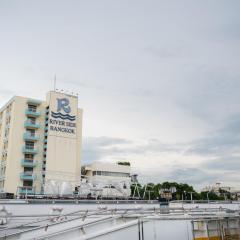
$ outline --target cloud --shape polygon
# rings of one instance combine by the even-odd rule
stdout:
[[[148,46],[144,48],[144,52],[145,51],[151,55],[158,58],[163,59],[175,59],[182,58],[184,56],[183,53],[183,49],[179,47],[173,46],[162,46],[161,48],[154,46]]]
[[[68,80],[64,80],[61,82],[65,83],[79,87],[84,88],[94,89],[99,90],[104,90],[105,88],[106,87],[102,84],[100,84],[92,83],[88,81],[84,81]]]
[[[131,141],[126,139],[102,136],[100,137],[85,137],[83,140],[83,162],[86,164],[96,161],[107,159],[108,157],[120,155],[124,153],[123,149],[122,151],[120,150],[122,146],[126,146],[127,144],[131,144]]]
[[[188,182],[188,183],[196,185],[208,184],[216,179],[216,173],[214,174],[211,173],[211,174],[205,170],[197,168],[193,168],[185,166],[175,166],[174,169],[165,177],[168,179],[179,182],[184,183]]]
[[[145,182],[174,181],[192,184],[199,187],[210,184],[217,181],[222,181],[231,184],[235,181],[240,181],[239,173],[240,169],[240,148],[239,144],[240,140],[240,113],[228,120],[225,126],[215,131],[200,139],[191,142],[181,143],[164,143],[160,140],[156,138],[152,138],[143,140],[132,140],[120,138],[104,137],[89,137],[84,139],[84,155],[83,153],[84,163],[89,163],[93,161],[106,161],[115,162],[119,160],[126,160],[131,162],[133,171],[139,173],[141,180]]]
[[[213,170],[218,170],[226,172],[224,173],[232,174],[230,173],[235,172],[239,173],[240,171],[240,152],[238,156],[230,156],[232,155],[220,158],[222,157],[207,160],[200,166],[203,168]]]
[[[120,159],[131,161],[133,168],[145,175],[147,180],[153,175],[156,181],[169,178],[191,183],[212,181],[220,177],[228,181],[239,181],[239,177],[236,173],[239,169],[238,165],[240,121],[239,111],[240,93],[239,54],[240,18],[239,11],[240,1],[235,0],[230,4],[226,1],[183,1],[175,0],[173,4],[168,1],[155,1],[151,4],[147,1],[119,1],[117,6],[114,1],[100,1],[71,4],[56,4],[56,0],[51,3],[30,4],[26,7],[19,8],[19,4],[6,4],[5,9],[0,16],[3,26],[2,30],[0,63],[1,67],[0,76],[1,82],[0,99],[3,104],[14,93],[43,99],[45,92],[49,90],[55,71],[57,76],[59,88],[72,89],[79,93],[79,106],[84,109],[84,135],[93,137],[85,137],[83,141],[83,163],[95,161],[116,161]],[[42,19],[42,9],[45,13]],[[66,17],[62,18],[63,12]]]
[[[230,116],[237,113],[239,108],[238,103],[240,100],[240,96],[238,91],[240,88],[239,73],[237,70],[239,67],[230,61],[225,63],[225,64],[214,61],[208,64],[202,63],[197,63],[190,65],[193,67],[188,69],[188,73],[184,80],[185,84],[181,81],[182,85],[178,90],[175,96],[177,105],[189,114],[209,122],[212,124],[220,123],[226,120],[226,116]]]
[[[0,91],[0,95],[3,96],[10,96],[14,94],[16,92],[8,89],[1,88]]]
[[[240,114],[238,114],[234,116],[225,124],[225,126],[211,133],[206,137],[192,142],[191,145],[190,149],[185,153],[190,154],[194,154],[207,155],[218,156],[220,157],[226,155],[228,156],[235,152],[240,152],[240,147],[239,143],[240,139]]]
[[[117,159],[124,157],[128,157],[132,155],[142,156],[148,154],[153,154],[169,152],[178,152],[182,151],[182,146],[178,144],[165,144],[157,139],[150,139],[143,141],[134,141],[127,139],[102,136],[103,137],[88,137],[84,138],[83,145],[83,161],[87,163],[94,161],[104,160],[110,157]]]

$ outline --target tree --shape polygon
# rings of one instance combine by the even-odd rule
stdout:
[[[200,195],[202,200],[224,200],[224,197],[220,196],[219,196],[213,192],[201,192]]]
[[[172,192],[172,200],[191,200],[191,195],[193,200],[224,200],[225,195],[226,196],[230,199],[230,194],[229,192],[222,189],[220,189],[220,193],[221,195],[219,196],[213,192],[199,192],[201,193],[196,192],[193,186],[189,185],[185,183],[169,182],[162,182],[164,183],[160,183],[154,184],[155,183],[150,183],[143,185],[137,184],[139,191],[140,197],[146,199],[150,198],[149,197],[149,191],[150,193],[150,197],[153,201],[153,199],[158,199],[160,196],[159,192],[161,191],[159,190],[168,190],[170,191],[174,189],[177,191]],[[131,186],[131,190],[132,194],[132,196],[136,185],[135,184]],[[137,191],[134,196],[137,197]],[[144,197],[144,192],[146,189],[145,195]]]

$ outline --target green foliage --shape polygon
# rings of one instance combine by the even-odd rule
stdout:
[[[224,200],[224,197],[216,195],[214,192],[201,192],[200,194],[200,198],[203,200]]]
[[[194,201],[195,200],[224,200],[224,196],[219,196],[212,192],[206,193],[208,192],[203,192],[199,193],[195,191],[193,187],[185,183],[168,182],[164,182],[162,183],[155,184],[153,183],[149,183],[145,185],[143,185],[137,184],[139,189],[140,197],[142,198],[144,194],[145,189],[146,191],[144,199],[148,199],[150,193],[150,198],[153,199],[157,199],[161,196],[160,195],[159,193],[161,189],[170,189],[168,190],[175,188],[176,192],[172,193],[172,200],[191,200],[191,194]],[[131,186],[132,194],[132,196],[135,188],[135,184]],[[228,192],[224,193],[227,197],[229,200]],[[137,197],[137,191],[135,191],[135,197]]]

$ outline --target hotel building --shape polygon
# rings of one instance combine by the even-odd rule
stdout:
[[[47,93],[46,101],[42,101],[23,97],[15,96],[6,104],[0,110],[0,192],[16,194],[51,194],[51,186],[59,187],[68,185],[71,186],[71,191],[74,191],[75,186],[79,185],[81,168],[82,126],[82,110],[78,108],[78,97],[55,91],[51,91]]]

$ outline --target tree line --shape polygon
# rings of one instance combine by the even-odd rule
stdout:
[[[160,183],[154,184],[155,183],[150,183],[143,185],[137,183],[137,188],[139,189],[136,189],[136,185],[132,185],[131,188],[132,196],[135,194],[136,197],[138,195],[137,191],[138,191],[141,198],[148,199],[158,199],[161,197],[160,194],[161,190],[167,190],[171,191],[171,189],[174,189],[171,194],[172,196],[172,200],[191,200],[191,198],[194,200],[222,200],[231,199],[230,193],[226,191],[220,189],[219,194],[209,191],[211,192],[197,192],[192,186],[185,183],[184,184],[175,182],[162,182],[164,183]]]

